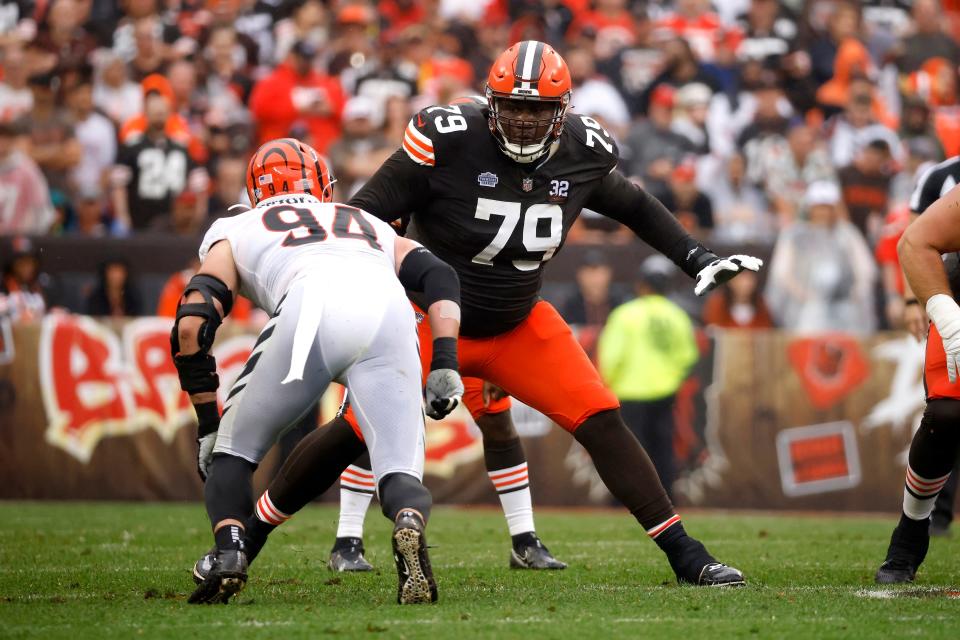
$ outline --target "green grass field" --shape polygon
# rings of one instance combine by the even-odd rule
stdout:
[[[743,569],[751,583],[747,588],[723,590],[676,586],[665,559],[628,516],[606,511],[539,512],[538,529],[555,554],[572,565],[564,572],[540,573],[508,570],[506,528],[498,511],[436,508],[428,533],[441,600],[436,606],[398,607],[395,603],[396,580],[389,550],[389,524],[373,510],[368,518],[367,555],[379,570],[366,575],[333,575],[324,566],[335,527],[336,510],[328,507],[310,507],[280,529],[255,564],[246,590],[228,606],[187,606],[191,564],[211,543],[202,505],[85,503],[0,503],[0,638],[191,638],[196,637],[341,638],[587,638],[656,637],[960,638],[960,539],[935,540],[916,586],[879,590],[871,577],[885,550],[893,518],[768,516],[716,513],[694,514],[686,519],[688,530],[704,540],[718,557]]]

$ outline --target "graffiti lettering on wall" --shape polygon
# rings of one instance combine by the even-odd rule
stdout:
[[[42,325],[39,350],[40,386],[46,413],[46,440],[87,464],[101,438],[125,436],[152,428],[168,444],[181,427],[195,424],[195,415],[188,398],[180,389],[177,374],[169,354],[170,319],[146,318],[125,322],[119,337],[112,327],[88,317],[62,315],[46,317]],[[426,473],[451,478],[457,467],[483,457],[479,432],[464,408],[440,422],[430,421],[427,433]],[[239,376],[255,342],[254,334],[242,334],[218,340],[214,348],[221,385],[218,393],[221,406],[234,380]],[[342,396],[342,389],[334,385],[324,399],[324,406],[336,406]]]
[[[45,318],[42,325],[39,352],[40,387],[47,418],[46,439],[86,464],[102,437],[130,435],[151,428],[166,442],[171,442],[178,429],[196,420],[188,398],[180,389],[176,371],[169,355],[170,319],[148,317],[123,324],[121,340],[111,328],[88,317],[60,315]],[[220,342],[214,350],[222,383],[221,396],[238,373],[253,346],[254,336],[242,336]]]

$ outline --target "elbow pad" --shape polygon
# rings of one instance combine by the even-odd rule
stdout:
[[[213,301],[218,301],[222,307],[224,317],[232,310],[233,298],[232,294],[224,282],[217,278],[208,274],[197,274],[192,277],[184,291],[183,297],[193,291],[199,292],[204,297],[204,302],[198,303],[178,304],[175,323],[171,335],[171,352],[174,357],[180,352],[178,332],[179,321],[185,316],[196,316],[204,319],[198,337],[198,342],[203,353],[208,353],[213,343],[216,331],[222,322],[222,318]]]
[[[408,253],[401,265],[398,275],[400,281],[404,288],[410,291],[422,291],[427,310],[435,301],[448,300],[460,305],[460,285],[458,275],[452,267],[435,256],[424,247],[418,247]]]

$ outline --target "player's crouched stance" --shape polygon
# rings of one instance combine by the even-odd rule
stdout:
[[[945,273],[941,254],[960,251],[960,187],[956,187],[935,202],[907,228],[898,246],[898,252],[904,273],[920,304],[924,304],[932,324],[927,340],[924,380],[927,396],[927,405],[920,426],[910,445],[900,521],[892,534],[886,557],[875,575],[876,582],[886,584],[912,582],[928,551],[930,518],[938,495],[950,476],[960,449],[960,385],[956,379],[960,360],[960,310]]]
[[[189,603],[225,603],[247,583],[248,557],[243,538],[244,523],[253,513],[252,472],[278,437],[313,407],[332,380],[348,386],[370,456],[384,515],[394,521],[393,546],[399,577],[398,600],[401,604],[436,602],[437,590],[427,553],[425,527],[433,499],[421,482],[424,458],[424,423],[415,319],[403,287],[414,287],[429,297],[428,316],[440,356],[426,381],[426,396],[433,415],[445,416],[460,400],[464,390],[456,367],[460,316],[457,273],[417,243],[397,236],[390,226],[360,210],[332,202],[332,180],[324,162],[311,147],[291,138],[265,143],[249,162],[247,188],[254,208],[214,224],[200,245],[201,270],[186,287],[170,340],[182,388],[189,393],[198,413],[199,471],[205,482],[205,500],[216,546],[193,571],[198,585]],[[239,290],[272,315],[224,403],[222,415],[218,414],[216,362],[210,352],[217,329]],[[351,439],[329,448],[315,470],[330,486],[356,454],[360,437],[351,433]],[[256,506],[281,515],[270,503]]]

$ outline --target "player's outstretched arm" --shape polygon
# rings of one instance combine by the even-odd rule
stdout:
[[[732,278],[744,270],[758,271],[763,262],[753,256],[737,255],[721,258],[709,250],[687,233],[668,209],[656,198],[627,179],[616,170],[605,176],[585,206],[620,222],[635,232],[638,237],[669,258],[696,281],[695,290],[697,296],[703,295]]]
[[[230,312],[233,302],[233,293],[238,287],[238,275],[229,242],[221,241],[214,245],[207,254],[200,270],[187,284],[177,310],[176,319],[171,334],[171,352],[180,380],[181,388],[189,394],[198,416],[198,471],[202,479],[206,479],[206,471],[212,454],[220,419],[216,394],[219,384],[215,358],[210,352],[217,329],[226,315]]]
[[[920,216],[908,226],[898,244],[898,253],[901,265],[910,287],[941,335],[947,357],[948,377],[951,383],[956,381],[958,368],[960,364],[960,309],[953,297],[943,265],[941,254],[960,250],[960,187],[954,187],[951,191],[935,202]]]
[[[460,321],[460,290],[459,279],[454,269],[414,241],[398,236],[395,241],[396,271],[401,284],[409,291],[423,292],[433,339],[433,353],[430,370],[425,387],[427,415],[438,420],[450,413],[461,400],[464,388],[458,372],[457,345]]]

